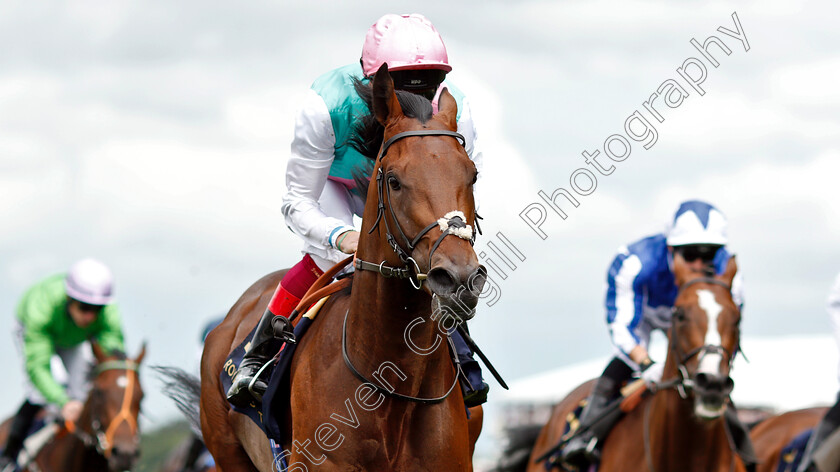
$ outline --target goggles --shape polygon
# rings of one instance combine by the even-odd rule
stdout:
[[[690,262],[700,259],[704,262],[709,263],[713,261],[717,252],[722,246],[709,244],[696,244],[692,245],[687,245],[674,247],[674,251],[682,256],[685,261]]]

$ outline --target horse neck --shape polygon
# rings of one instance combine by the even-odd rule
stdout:
[[[643,419],[648,423],[644,426],[650,434],[645,437],[646,442],[645,447],[650,447],[656,471],[673,470],[705,472],[716,471],[721,464],[728,470],[732,456],[722,417],[708,422],[695,417],[693,396],[683,400],[676,389],[667,389],[657,393],[645,408],[650,408],[649,416]],[[670,358],[663,372],[663,380],[671,379],[676,373],[676,368],[669,364]]]
[[[412,342],[419,346],[431,346],[441,339],[438,324],[432,320],[431,297],[423,290],[416,290],[408,280],[384,277],[372,271],[355,271],[346,334],[348,351],[360,370],[371,372],[386,362],[393,362],[408,378],[400,384],[399,393],[415,395],[423,384],[428,384],[431,391],[440,394],[439,389],[452,377],[445,374],[452,369],[442,369],[450,355],[444,341],[432,354],[420,355],[409,348],[405,338],[406,331],[411,322],[421,317],[423,321],[413,326],[410,332]],[[387,245],[384,249],[370,242],[371,238],[362,237],[357,255],[359,259],[376,262],[393,259],[395,255]],[[400,266],[389,261],[385,265]]]
[[[86,446],[80,438],[74,434],[68,433],[54,439],[42,449],[38,457],[38,461],[43,470],[86,471],[95,472],[99,471],[108,472],[107,461],[93,449]],[[92,437],[96,436],[91,430],[91,417],[89,403],[86,403],[82,413],[76,425],[77,429]]]

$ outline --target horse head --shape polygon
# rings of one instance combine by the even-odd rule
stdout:
[[[717,276],[694,272],[688,267],[681,255],[674,253],[674,272],[679,291],[675,304],[669,336],[669,353],[663,376],[679,375],[682,381],[677,390],[686,398],[690,389],[694,399],[694,412],[697,417],[706,420],[712,420],[720,417],[726,409],[729,395],[735,385],[730,376],[730,368],[740,343],[740,310],[733,300],[731,292],[732,282],[737,271],[737,265],[734,256],[730,259],[724,274]]]
[[[131,470],[140,454],[140,437],[137,419],[139,414],[143,393],[139,378],[139,367],[145,355],[145,344],[136,358],[130,359],[121,353],[107,353],[96,343],[92,344],[96,363],[92,372],[92,388],[81,417],[79,434],[86,443],[93,446],[107,461],[109,469],[113,472]]]
[[[372,85],[372,110],[376,119],[384,128],[383,144],[372,170],[377,184],[369,186],[365,208],[363,232],[376,236],[360,242],[358,256],[361,260],[372,254],[385,264],[404,267],[412,273],[409,277],[416,288],[421,288],[436,299],[440,306],[462,320],[471,318],[487,276],[485,268],[480,265],[473,247],[476,220],[473,186],[477,178],[477,169],[464,150],[464,139],[457,131],[457,104],[451,94],[444,89],[439,100],[439,112],[433,115],[431,103],[424,98],[407,93],[398,97],[385,64],[375,74]]]

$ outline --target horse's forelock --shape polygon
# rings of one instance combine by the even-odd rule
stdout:
[[[373,113],[369,113],[356,117],[352,135],[349,139],[349,144],[357,151],[370,160],[364,168],[355,170],[353,174],[354,182],[362,195],[366,195],[373,167],[373,162],[376,158],[383,142],[384,136],[384,127],[376,119]],[[397,90],[396,95],[405,117],[418,120],[423,125],[433,118],[433,110],[431,102],[424,97],[408,92]],[[373,92],[369,81],[365,81],[358,79],[353,79],[353,85],[357,93],[367,106],[368,110],[372,109]]]

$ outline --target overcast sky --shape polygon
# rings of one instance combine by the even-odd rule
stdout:
[[[470,96],[486,161],[480,187],[485,236],[476,247],[483,250],[499,230],[526,256],[504,281],[491,269],[502,291],[498,303],[481,308],[470,329],[508,380],[610,353],[603,308],[605,273],[617,247],[660,230],[680,200],[703,197],[718,206],[729,218],[731,243],[746,281],[745,336],[828,332],[825,295],[840,267],[840,198],[836,195],[840,161],[840,61],[835,2],[621,2],[599,0],[566,2],[423,1],[422,8],[444,37],[454,69],[448,78]],[[382,14],[409,12],[420,5],[403,2],[308,2],[84,1],[42,3],[7,0],[0,3],[0,245],[0,329],[10,341],[16,303],[27,286],[87,255],[100,258],[114,269],[130,352],[136,352],[142,340],[149,341],[148,363],[193,366],[202,323],[226,311],[248,285],[267,272],[296,263],[301,243],[285,226],[279,210],[296,103],[315,77],[334,67],[357,61],[366,29]],[[566,221],[548,211],[541,238],[519,217],[522,211],[559,187],[570,189],[570,176],[581,167],[595,173],[598,186],[574,208],[565,203]],[[648,150],[633,140],[630,155],[605,176],[586,164],[580,153],[599,150],[605,167],[604,140],[615,134],[627,135],[623,123],[637,110],[656,128],[657,140]],[[0,413],[10,413],[22,399],[20,359],[11,342],[0,343],[0,358],[8,359],[7,388],[0,390]],[[665,122],[658,123],[642,104],[670,78],[688,93],[677,108],[657,105]],[[158,382],[145,371],[147,424],[159,425],[176,410],[157,392]],[[677,71],[692,56],[708,69],[701,96]],[[689,43],[693,37],[701,43],[714,34],[732,51],[728,56],[712,45],[716,69]],[[736,30],[735,11],[750,47],[717,29]],[[821,366],[826,375],[834,375],[834,366]]]

